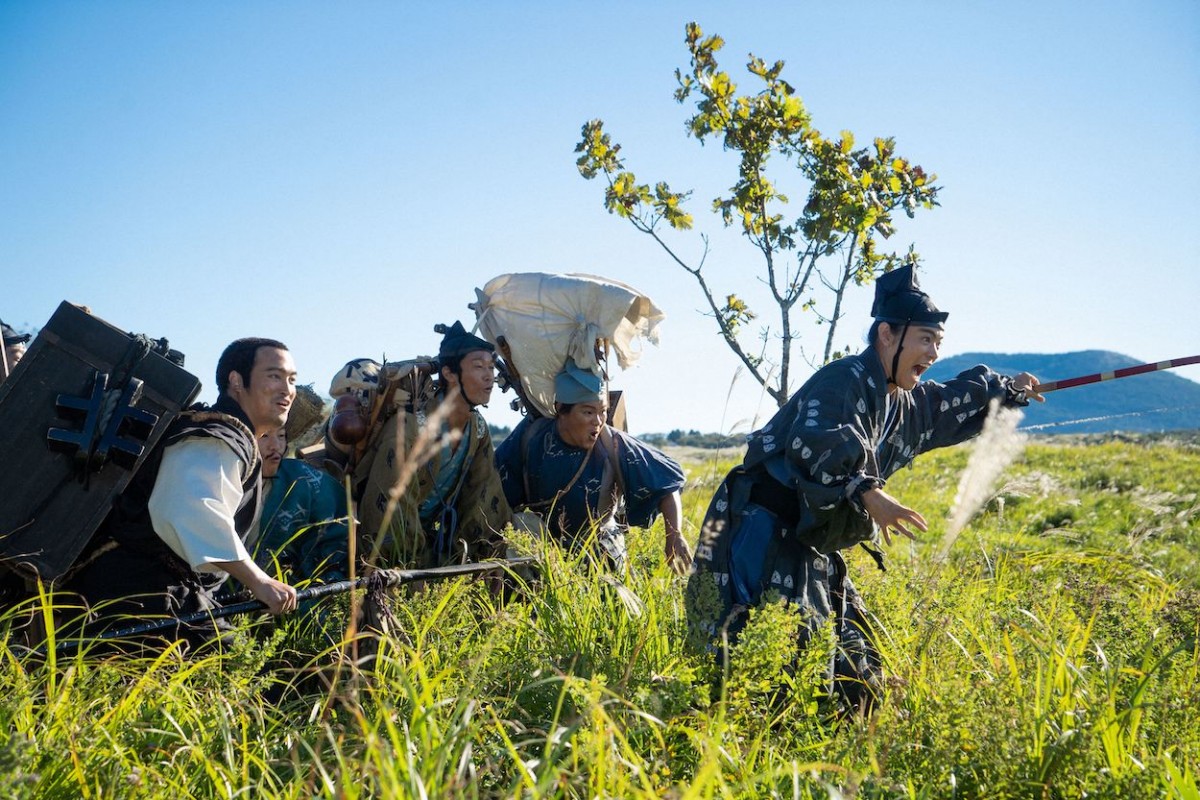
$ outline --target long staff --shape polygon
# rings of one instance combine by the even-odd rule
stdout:
[[[1135,375],[1200,363],[1200,354],[1187,357],[1143,364],[1115,370],[1039,384],[1032,387],[1032,391],[1040,394],[1073,387],[1127,377]]]
[[[378,569],[367,576],[315,586],[297,592],[297,603],[345,593],[356,589],[377,587],[392,588],[411,582],[441,580],[485,572],[501,568],[512,568],[532,563],[536,560],[530,556],[510,559],[498,559],[423,569]],[[258,600],[249,600],[208,610],[199,611],[179,617],[167,617],[107,632],[95,636],[68,639],[59,643],[55,649],[58,654],[67,654],[87,643],[139,636],[177,627],[206,622],[239,614],[259,612],[267,609],[267,605]],[[45,652],[40,647],[38,653]]]

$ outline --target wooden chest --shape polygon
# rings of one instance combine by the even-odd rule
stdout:
[[[51,580],[63,574],[74,562],[133,475],[175,416],[196,398],[201,382],[182,368],[182,355],[168,350],[166,341],[127,334],[81,308],[64,301],[30,345],[26,354],[0,388],[0,565],[25,577]]]

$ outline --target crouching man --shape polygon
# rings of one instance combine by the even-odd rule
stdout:
[[[296,589],[267,575],[248,554],[244,540],[257,527],[261,504],[261,463],[256,438],[285,424],[295,393],[296,369],[286,345],[272,339],[248,338],[230,343],[219,359],[216,378],[220,398],[212,407],[196,406],[178,416],[146,460],[92,540],[76,567],[67,575],[62,588],[80,594],[93,613],[101,615],[108,626],[118,617],[178,616],[216,608],[215,591],[231,575],[276,615],[296,610]],[[196,644],[211,641],[221,628],[211,623],[175,629],[175,637]]]
[[[661,512],[665,531],[664,553],[669,565],[680,574],[686,573],[692,561],[681,532],[681,491],[686,479],[680,466],[661,451],[607,424],[608,394],[600,376],[569,361],[555,379],[555,418],[524,419],[496,450],[496,463],[507,500],[514,509],[538,512],[549,533],[563,545],[573,550],[588,540],[594,525],[598,550],[609,564],[623,570],[627,554],[625,531],[631,525],[648,528]]]

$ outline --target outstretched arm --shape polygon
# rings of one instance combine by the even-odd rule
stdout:
[[[236,530],[234,517],[242,499],[242,489],[239,478],[241,466],[238,457],[229,446],[215,439],[190,439],[166,448],[148,507],[155,533],[193,569],[202,572],[223,571],[240,581],[276,615],[296,608],[295,588],[271,578],[253,562]]]

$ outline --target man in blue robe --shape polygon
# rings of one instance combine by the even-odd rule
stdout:
[[[496,462],[504,492],[511,507],[540,512],[549,533],[572,549],[588,539],[595,525],[598,547],[615,566],[622,568],[625,558],[624,529],[628,526],[648,527],[661,512],[666,530],[665,556],[677,571],[686,571],[691,559],[681,533],[681,491],[685,478],[679,465],[660,451],[607,424],[607,395],[600,377],[569,362],[555,380],[555,418],[524,419],[496,450]]]
[[[322,582],[333,582],[348,579],[348,536],[345,492],[331,476],[298,459],[284,457],[288,441],[288,428],[282,427],[259,438],[258,445],[262,460],[263,489],[265,497],[257,538],[253,543],[255,559],[261,566],[291,582],[316,579]]]

